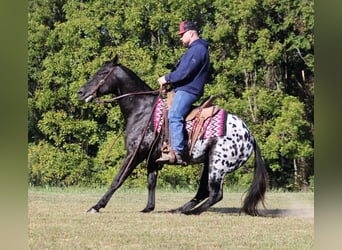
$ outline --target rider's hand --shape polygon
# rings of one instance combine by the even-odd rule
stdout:
[[[160,77],[158,80],[159,85],[160,83],[160,87],[162,87],[167,84],[167,82],[165,78],[165,76]]]

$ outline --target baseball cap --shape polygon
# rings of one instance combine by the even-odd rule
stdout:
[[[196,30],[198,33],[199,29],[196,23],[191,21],[182,21],[180,24],[180,29],[178,33],[177,34],[177,35],[181,35],[185,33],[187,31],[192,30]]]

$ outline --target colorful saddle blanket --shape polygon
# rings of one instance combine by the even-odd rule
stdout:
[[[204,139],[223,136],[226,132],[226,128],[227,112],[221,108],[214,116],[207,118],[204,122],[202,126],[200,138]],[[163,109],[166,105],[166,99],[158,98],[156,107],[154,111],[153,124],[153,128],[154,132],[160,132],[162,128],[164,120],[163,117]],[[197,124],[197,119],[193,119],[186,122],[186,129],[189,135],[191,132]]]

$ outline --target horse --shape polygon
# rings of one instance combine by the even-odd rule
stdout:
[[[119,106],[124,118],[125,130],[125,144],[126,154],[120,169],[106,192],[98,202],[86,211],[90,213],[96,213],[105,207],[117,189],[121,186],[137,165],[146,160],[148,197],[146,207],[140,212],[152,212],[155,208],[155,194],[158,172],[164,165],[156,162],[161,154],[162,140],[149,124],[157,101],[160,96],[157,91],[152,89],[131,70],[118,62],[118,55],[106,62],[77,92],[79,101],[90,102],[102,96],[112,95]],[[192,215],[198,215],[223,199],[223,184],[225,175],[238,169],[249,159],[254,151],[254,176],[251,184],[247,191],[240,211],[252,216],[262,216],[258,208],[260,203],[266,208],[264,203],[267,186],[267,173],[258,144],[244,122],[236,116],[224,110],[227,116],[226,123],[226,132],[222,136],[203,139],[198,139],[192,150],[189,163],[194,164],[204,163],[199,185],[196,196],[179,208],[169,210],[168,212]]]

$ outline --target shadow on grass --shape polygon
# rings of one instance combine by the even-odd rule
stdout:
[[[313,218],[314,216],[314,209],[312,208],[299,208],[297,209],[270,209],[264,210],[266,209],[261,209],[259,210],[262,215],[266,217],[298,217]],[[231,208],[214,207],[209,209],[208,208],[208,212],[220,213],[227,214],[239,215],[240,211],[240,208],[233,207]],[[242,216],[245,213],[241,213]]]
[[[270,217],[274,218],[279,217],[293,217],[310,218],[314,218],[314,209],[312,208],[297,208],[289,209],[291,208],[287,209],[259,209],[259,211],[261,215],[260,217]],[[211,207],[206,211],[204,212],[216,213],[229,214],[235,216],[246,216],[246,214],[242,212],[241,213],[241,208],[235,207]],[[163,211],[151,211],[151,213],[164,214],[181,214],[178,212],[176,212],[172,210],[167,210]],[[107,210],[103,209],[98,213],[95,214],[108,214],[112,212],[108,211],[105,211]],[[143,211],[138,211],[141,212]]]

